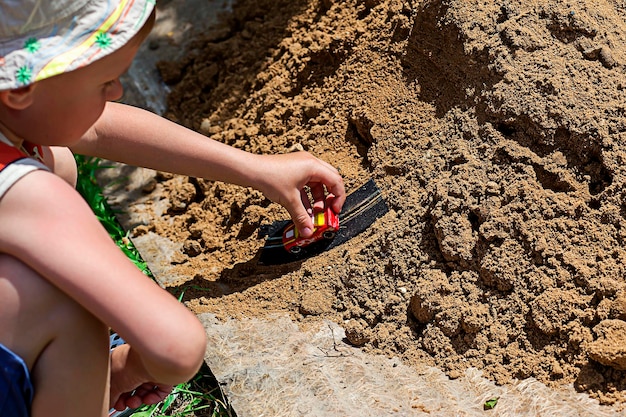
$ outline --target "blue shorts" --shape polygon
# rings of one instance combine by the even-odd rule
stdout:
[[[28,368],[22,358],[21,358],[0,343],[0,416],[5,417],[28,417],[30,414],[31,405],[33,397],[33,388]]]

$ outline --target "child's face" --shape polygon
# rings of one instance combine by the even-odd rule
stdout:
[[[25,109],[13,113],[8,127],[18,138],[42,145],[69,146],[76,143],[89,128],[93,125],[103,112],[106,102],[120,99],[124,91],[118,78],[129,68],[140,45],[149,32],[154,19],[150,19],[145,28],[123,47],[106,57],[80,69],[43,80],[34,85],[32,104]]]

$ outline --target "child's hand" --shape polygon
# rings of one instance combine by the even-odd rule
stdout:
[[[287,154],[277,155],[263,155],[264,160],[262,161],[263,173],[259,181],[258,187],[269,199],[282,205],[287,209],[297,229],[302,236],[309,237],[313,231],[313,224],[310,213],[322,210],[328,204],[336,213],[340,212],[346,198],[343,181],[338,171],[331,165],[305,152]],[[310,201],[305,191],[305,186],[309,187],[314,202]]]
[[[151,383],[144,383],[132,391],[121,394],[117,399],[111,398],[112,407],[118,411],[126,410],[126,408],[135,409],[143,405],[150,405],[158,403],[164,400],[172,391],[173,387],[168,385],[155,385]]]
[[[144,404],[149,405],[158,403],[167,397],[173,388],[172,386],[148,381],[142,371],[143,369],[136,355],[132,354],[130,345],[125,344],[117,347],[111,352],[110,407],[114,408],[120,412],[128,407],[132,409],[137,408]]]

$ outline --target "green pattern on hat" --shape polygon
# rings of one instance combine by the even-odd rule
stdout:
[[[25,42],[24,44],[24,48],[28,51],[32,53],[33,53],[40,49],[41,45],[39,41],[35,38],[28,38]]]
[[[25,66],[21,66],[16,73],[16,78],[19,83],[23,85],[28,84],[30,81],[32,77],[32,72],[30,68]]]
[[[106,49],[108,47],[112,44],[112,40],[110,35],[108,33],[104,32],[99,32],[96,37],[95,43],[102,49]]]

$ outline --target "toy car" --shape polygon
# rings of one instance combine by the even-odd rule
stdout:
[[[284,248],[293,254],[297,254],[301,252],[304,247],[321,240],[332,240],[339,229],[339,217],[329,206],[325,210],[315,213],[312,217],[314,227],[312,236],[306,238],[300,236],[293,223],[289,224],[284,230],[282,240]]]

